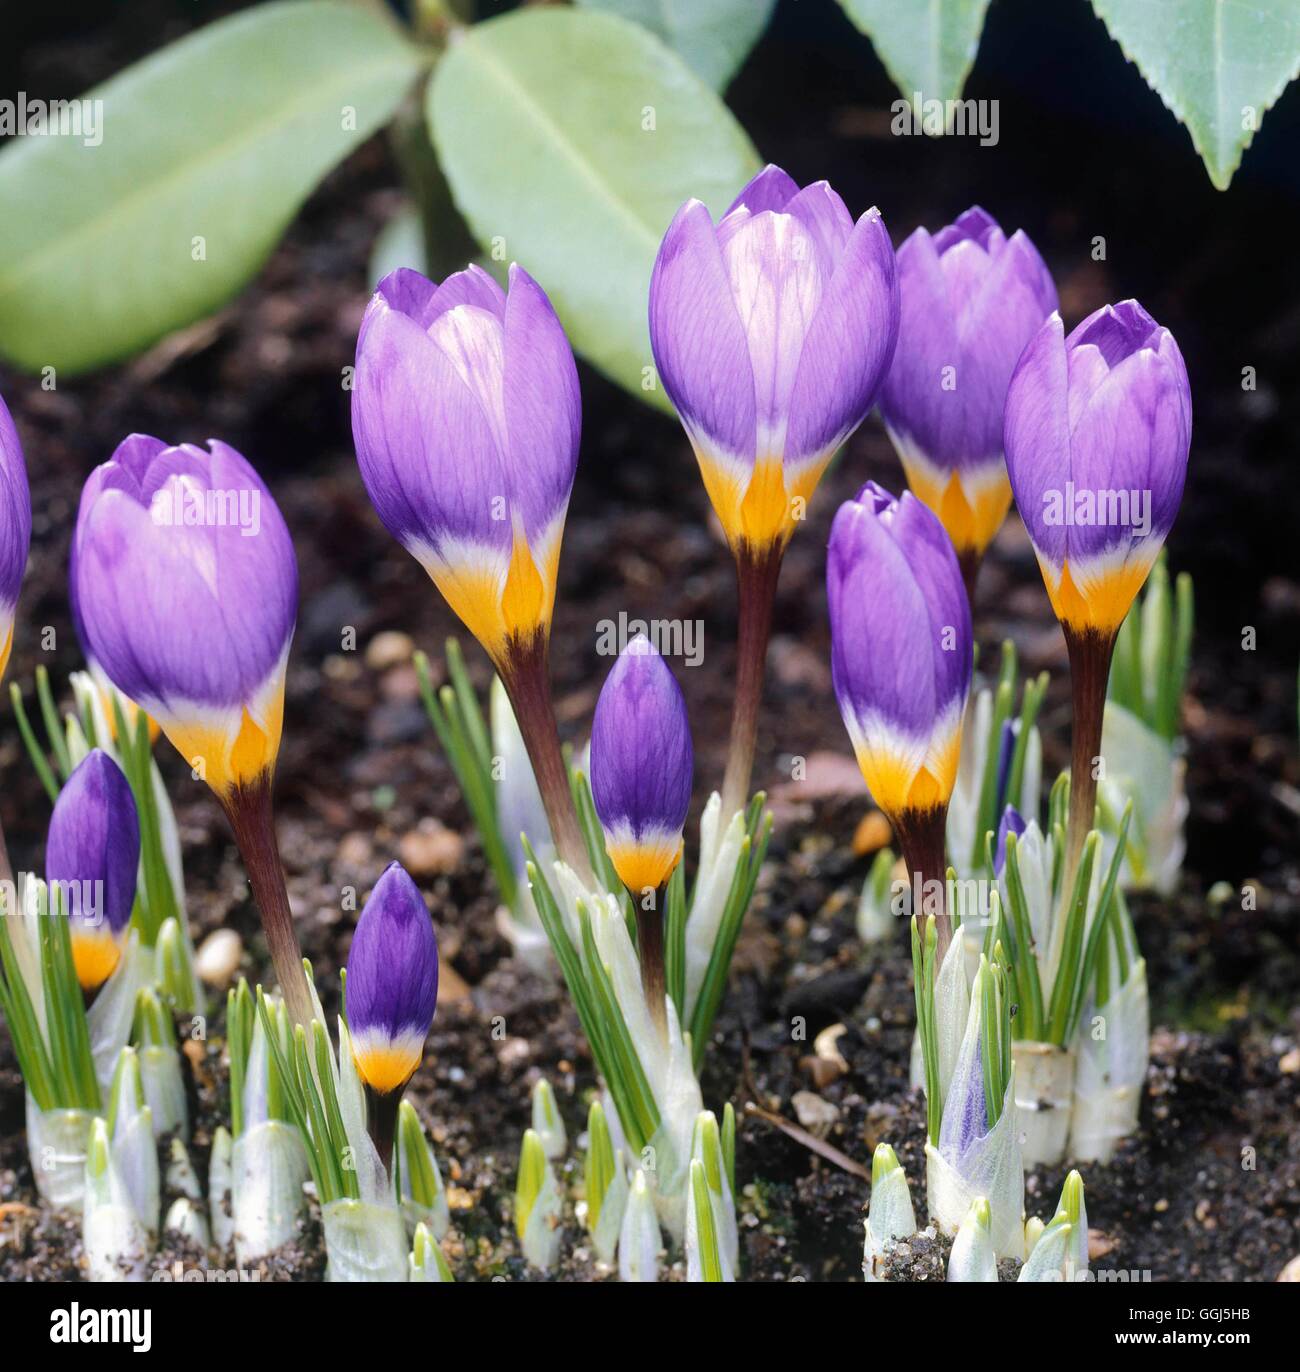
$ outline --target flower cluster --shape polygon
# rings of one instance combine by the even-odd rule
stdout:
[[[825,568],[834,691],[863,779],[895,831],[919,898],[912,934],[930,1218],[953,1239],[949,1280],[995,1280],[997,1258],[1022,1260],[1021,1280],[1072,1279],[1088,1263],[1082,1179],[1071,1173],[1051,1222],[1025,1221],[1024,1164],[1108,1157],[1133,1126],[1147,1050],[1145,969],[1122,892],[1177,868],[1175,749],[1192,607],[1181,582],[1176,614],[1161,565],[1135,625],[1120,629],[1154,567],[1181,500],[1192,424],[1188,376],[1173,336],[1133,300],[1101,308],[1066,335],[1050,273],[1032,242],[977,208],[894,249],[877,210],[855,217],[825,181],[802,187],[769,165],[717,221],[693,199],[667,225],[647,293],[650,344],[738,570],[735,700],[725,776],[699,809],[699,849],[689,893],[684,873],[696,767],[686,698],[667,660],[642,636],[626,644],[599,690],[586,757],[565,756],[550,695],[548,655],[565,521],[578,460],[582,403],[572,349],[542,286],[513,264],[503,285],[476,265],[435,282],[405,268],[382,279],[359,325],[351,403],[359,473],[381,522],[419,563],[495,669],[488,723],[458,647],[439,690],[421,657],[419,684],[507,907],[503,926],[537,964],[557,963],[588,1039],[603,1092],[589,1113],[583,1217],[597,1254],[626,1280],[656,1280],[664,1233],[682,1249],[688,1280],[730,1282],[738,1273],[734,1112],[704,1108],[700,1069],[771,829],[763,795],[750,796],[764,663],[782,558],[830,461],[878,402],[911,488],[898,497],[870,480],[833,515]],[[0,998],[28,1091],[29,1141],[61,1160],[37,1181],[52,1206],[81,1207],[91,1274],[141,1276],[163,1225],[257,1261],[296,1234],[311,1180],[334,1280],[451,1280],[439,1243],[450,1218],[437,1164],[405,1091],[423,1058],[438,999],[439,948],[424,894],[396,861],[380,874],[357,920],[333,1028],[297,942],[270,806],[299,591],[292,537],[266,483],[239,452],[130,435],[85,482],[72,541],[69,602],[88,666],[63,725],[44,673],[36,681],[48,746],[40,745],[15,687],[18,726],[52,802],[44,874],[0,920]],[[171,1007],[199,1012],[175,820],[151,752],[160,731],[229,817],[260,910],[280,994],[239,981],[226,1003],[231,1119],[213,1138],[206,1201],[188,1161],[189,1122]],[[1019,686],[1010,647],[995,682],[977,689],[972,601],[978,568],[1015,495],[1070,654],[1074,715],[1072,766],[1041,805],[1043,678]],[[568,1146],[552,1090],[541,1082],[521,1149],[513,1219],[525,1257],[543,1270],[556,1260],[567,1191],[551,1167]],[[0,672],[7,661],[32,524],[22,450],[0,401]],[[877,1280],[916,1221],[898,1158],[885,1146],[876,1156],[864,1270]],[[1096,787],[1103,723],[1159,760],[1160,795],[1129,781]],[[864,888],[862,928],[878,937],[893,855],[881,853]],[[970,873],[989,886],[978,911],[955,895]],[[1081,1032],[1094,1010],[1113,1030],[1100,1046]]]

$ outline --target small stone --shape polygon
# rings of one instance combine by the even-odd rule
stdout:
[[[880,810],[870,810],[857,825],[852,842],[852,850],[855,856],[862,857],[871,855],[890,844],[893,834],[891,824]]]
[[[1168,1211],[1170,1203],[1167,1199],[1162,1198],[1156,1201],[1153,1207],[1156,1213],[1163,1213]]]
[[[414,644],[407,634],[397,631],[385,631],[376,635],[367,646],[365,654],[365,661],[368,668],[377,671],[383,671],[410,661],[414,652]]]
[[[532,1060],[533,1052],[530,1040],[517,1036],[512,1036],[502,1040],[497,1051],[500,1063],[503,1068],[518,1070],[525,1066]]]
[[[195,970],[202,982],[219,989],[227,987],[233,979],[239,967],[243,953],[242,941],[235,931],[225,928],[216,930],[204,939],[195,954]]]
[[[1279,1059],[1279,1070],[1284,1074],[1294,1074],[1300,1072],[1300,1047],[1291,1049]]]
[[[1300,1254],[1288,1262],[1279,1274],[1276,1280],[1280,1282],[1300,1282]]]
[[[1109,1255],[1116,1248],[1116,1241],[1103,1231],[1090,1227],[1088,1235],[1088,1255],[1090,1261],[1096,1261]]]
[[[838,1041],[847,1032],[843,1023],[835,1023],[822,1030],[814,1039],[814,1052],[818,1058],[837,1069],[837,1075],[846,1073],[850,1066],[838,1049]]]
[[[336,850],[336,857],[345,866],[356,868],[363,867],[370,860],[373,850],[373,845],[369,836],[359,831],[353,831],[344,835]]]
[[[794,1094],[792,1101],[799,1123],[816,1137],[824,1139],[838,1119],[839,1109],[815,1093],[807,1091],[799,1091]]]
[[[425,820],[416,829],[404,835],[399,844],[399,857],[402,864],[413,877],[449,874],[458,868],[463,854],[464,843],[458,834],[433,820]]]
[[[819,1091],[824,1089],[843,1075],[842,1069],[831,1061],[814,1056],[806,1056],[800,1060],[800,1067],[808,1073],[815,1088]]]

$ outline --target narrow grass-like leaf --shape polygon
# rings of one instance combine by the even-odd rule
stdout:
[[[20,687],[16,682],[10,684],[10,696],[21,738],[39,778],[51,802],[56,802],[61,788],[37,740],[26,711]]]

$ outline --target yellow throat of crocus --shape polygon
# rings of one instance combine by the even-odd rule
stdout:
[[[906,750],[892,748],[885,741],[862,740],[855,743],[855,753],[865,781],[876,804],[891,818],[909,811],[924,812],[946,807],[955,785],[960,754],[960,727],[947,731],[930,749],[924,762],[918,767]]]
[[[681,833],[673,835],[665,834],[647,835],[641,842],[631,838],[607,843],[607,851],[620,879],[629,890],[635,893],[657,889],[666,884],[679,862],[683,848]]]
[[[423,1050],[423,1040],[416,1041],[414,1036],[389,1039],[377,1033],[353,1037],[353,1056],[359,1074],[367,1085],[380,1094],[387,1094],[404,1086],[419,1065]]]
[[[97,990],[116,969],[121,953],[120,946],[108,927],[87,928],[74,926],[70,929],[70,940],[75,972],[80,986],[87,992]]]
[[[200,720],[163,720],[163,731],[191,768],[219,795],[225,795],[238,787],[248,787],[273,769],[280,744],[283,716],[284,677],[282,671],[272,689],[265,694],[266,706],[263,720],[259,723],[246,706],[242,709],[238,727],[230,732]]]
[[[1012,494],[1004,463],[1000,461],[966,474],[942,471],[909,452],[901,461],[910,487],[914,494],[938,516],[959,555],[982,555],[1003,524],[1011,502]]]
[[[499,667],[506,661],[511,640],[530,641],[538,635],[548,635],[553,612],[563,521],[562,515],[544,534],[535,550],[528,542],[520,522],[516,520],[510,557],[503,578],[499,561],[481,556],[450,554],[445,557],[432,556],[423,562],[429,575],[450,606]]]
[[[695,449],[705,487],[733,552],[743,543],[755,550],[787,545],[798,523],[806,517],[808,503],[833,453],[807,459],[787,469],[780,456],[761,455],[751,469],[707,454],[697,445]]]
[[[1152,553],[1129,556],[1106,565],[1099,560],[1095,568],[1081,567],[1077,575],[1066,558],[1059,571],[1040,554],[1038,559],[1051,604],[1059,621],[1080,633],[1090,630],[1104,637],[1112,636],[1117,632],[1148,576],[1158,551],[1158,547]]]

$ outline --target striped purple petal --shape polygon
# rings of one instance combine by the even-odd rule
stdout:
[[[31,531],[31,505],[25,461],[17,431],[4,400],[0,396],[0,676],[6,666],[12,642],[13,616],[28,556]]]
[[[1182,497],[1191,432],[1191,394],[1185,367],[1174,338],[1132,300],[1097,310],[1065,338],[1059,318],[1053,315],[1027,347],[1009,388],[1005,428],[1008,467],[1017,502],[1037,552],[1057,616],[1077,628],[1109,633],[1118,629],[1170,529]]]
[[[70,919],[74,961],[82,986],[92,990],[106,979],[118,962],[120,938],[130,920],[136,889],[140,847],[139,823],[132,791],[123,772],[107,753],[95,748],[74,769],[55,803],[47,835],[45,873],[53,892],[57,888],[59,907]]]
[[[1007,238],[992,217],[976,206],[932,236],[920,228],[897,250],[901,305],[898,345],[880,396],[881,412],[902,459],[913,490],[940,514],[958,550],[981,553],[1001,525],[1008,503],[1003,457],[1003,420],[1008,383],[1025,346],[1057,304],[1056,291],[1044,261],[1022,230]]]
[[[418,888],[401,865],[394,861],[382,874],[359,916],[347,963],[345,1007],[357,1068],[368,1085],[381,1094],[402,1088],[418,1066],[436,1008],[438,980],[438,949],[430,916]]]
[[[72,603],[78,631],[88,655],[121,692],[152,714],[187,758],[202,757],[208,782],[220,790],[270,767],[278,746],[285,664],[297,612],[297,569],[290,536],[271,494],[245,458],[214,439],[206,451],[188,444],[170,448],[154,439],[134,435],[88,478],[81,501],[71,554]]]
[[[890,815],[945,807],[955,781],[961,721],[970,685],[972,650],[970,613],[953,547],[934,515],[909,492],[898,501],[871,482],[852,500],[844,503],[833,522],[828,554],[827,583],[832,635],[832,672],[836,693],[854,748],[876,802]]]
[[[830,456],[865,417],[887,370],[897,329],[898,303],[892,247],[876,210],[854,222],[840,197],[823,181],[800,189],[783,171],[769,165],[748,185],[716,226],[701,203],[688,201],[668,227],[650,283],[650,333],[658,372],[696,450],[708,492],[732,546],[764,547],[788,539]]]
[[[1001,876],[1005,866],[1008,834],[1014,833],[1017,837],[1026,831],[1027,825],[1025,820],[1014,806],[1008,804],[1004,810],[997,830],[995,858],[995,874]]]
[[[673,672],[645,637],[638,634],[622,652],[603,685],[595,710],[590,749],[590,766],[593,797],[612,860],[623,882],[634,890],[663,885],[680,856],[683,828],[690,802],[693,767],[693,749],[685,703]]]
[[[358,339],[352,403],[353,432],[360,470],[372,502],[385,526],[424,566],[456,612],[499,662],[508,638],[549,631],[561,534],[576,467],[580,430],[580,400],[575,362],[562,328],[542,289],[519,266],[510,267],[507,292],[475,265],[436,284],[407,269],[382,280],[365,313]]]

